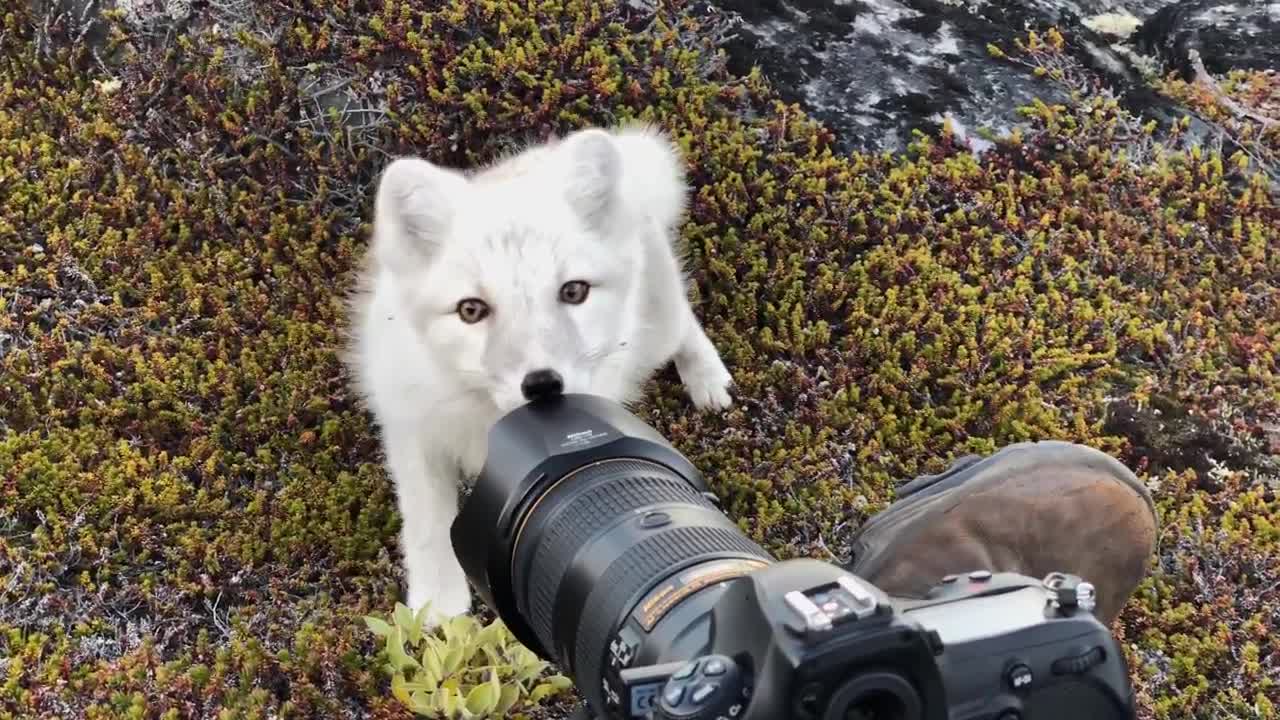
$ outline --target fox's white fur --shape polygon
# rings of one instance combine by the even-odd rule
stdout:
[[[375,416],[403,522],[401,537],[408,583],[407,604],[416,610],[429,601],[431,623],[471,611],[469,587],[450,543],[450,526],[457,514],[458,483],[473,480],[485,460],[488,429],[501,415],[524,403],[521,383],[529,372],[551,368],[563,378],[563,392],[599,394],[623,403],[638,399],[651,375],[672,360],[695,407],[718,410],[730,405],[731,376],[689,305],[685,275],[674,250],[677,228],[686,207],[687,190],[680,154],[667,138],[647,125],[630,125],[610,130],[590,128],[524,150],[476,171],[457,170],[412,157],[395,159],[384,171],[377,186],[371,249],[352,312],[347,358],[355,385]],[[589,284],[585,302],[566,302],[560,288],[575,280]]]

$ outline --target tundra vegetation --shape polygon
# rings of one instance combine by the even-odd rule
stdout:
[[[892,500],[896,480],[940,469],[954,456],[1033,438],[1073,439],[1116,453],[1151,485],[1163,527],[1150,575],[1117,622],[1144,718],[1275,718],[1280,697],[1280,502],[1277,498],[1280,386],[1280,219],[1273,176],[1280,149],[1280,77],[1264,70],[1208,79],[1156,76],[1155,87],[1186,101],[1215,132],[1192,134],[1190,118],[1155,124],[1129,114],[1062,51],[1063,35],[1046,27],[990,52],[1071,94],[1071,103],[1026,106],[1025,126],[976,156],[949,129],[898,154],[836,154],[830,131],[778,97],[762,75],[731,76],[718,49],[718,14],[682,0],[653,9],[620,0],[449,0],[428,4],[344,0],[9,2],[0,19],[0,716],[5,718],[404,718],[450,706],[455,717],[501,705],[509,718],[563,718],[575,696],[553,665],[538,662],[486,611],[427,633],[402,608],[395,504],[369,415],[351,395],[338,354],[344,299],[366,243],[373,182],[390,157],[410,153],[465,167],[572,128],[641,119],[662,126],[685,151],[693,193],[683,232],[698,313],[737,379],[736,404],[722,415],[695,413],[668,368],[638,411],[703,469],[745,532],[782,557],[844,558],[858,524]]]

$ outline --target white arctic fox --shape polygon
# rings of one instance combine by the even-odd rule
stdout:
[[[401,539],[408,583],[407,604],[416,610],[431,602],[430,623],[471,611],[470,589],[450,543],[450,526],[457,513],[458,483],[472,481],[485,461],[488,429],[499,417],[542,392],[589,393],[627,402],[638,399],[651,375],[671,360],[697,409],[721,409],[730,405],[731,376],[694,314],[686,296],[686,277],[672,249],[687,195],[681,160],[671,142],[649,126],[629,125],[609,131],[591,127],[530,148],[475,171],[455,170],[412,157],[395,159],[383,172],[376,193],[371,249],[352,311],[348,357],[355,385],[375,416],[403,521]]]

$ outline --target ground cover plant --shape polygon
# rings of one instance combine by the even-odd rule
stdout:
[[[693,413],[668,371],[655,385],[641,413],[706,472],[745,531],[779,555],[842,559],[858,523],[892,499],[894,480],[940,469],[953,455],[1043,436],[1082,441],[1116,453],[1151,483],[1165,526],[1150,576],[1118,622],[1145,718],[1273,718],[1280,699],[1280,503],[1277,499],[1280,218],[1266,164],[1276,158],[1274,74],[1223,79],[1221,95],[1170,78],[1166,85],[1230,131],[1193,144],[1186,124],[1153,127],[1125,114],[1055,51],[1063,38],[1047,28],[995,53],[1081,93],[1072,104],[1028,107],[1029,128],[976,158],[949,135],[923,139],[905,156],[835,155],[830,134],[796,107],[778,104],[763,77],[730,78],[714,49],[718,18],[708,7],[680,1],[653,12],[631,2],[455,0],[427,5],[347,0],[188,3],[135,0],[102,14],[94,4],[10,3],[0,19],[0,617],[0,718],[412,718],[415,698],[392,671],[413,668],[395,648],[448,661],[463,700],[493,677],[465,670],[500,664],[498,689],[523,682],[510,716],[562,718],[571,699],[549,665],[535,667],[482,612],[485,640],[449,657],[394,610],[400,591],[394,501],[367,415],[351,396],[337,355],[343,299],[364,242],[373,179],[390,156],[409,152],[464,166],[557,131],[639,117],[660,124],[684,147],[696,193],[684,231],[700,315],[738,381],[735,408],[719,417]]]

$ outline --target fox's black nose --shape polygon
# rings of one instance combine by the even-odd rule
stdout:
[[[563,380],[559,373],[552,369],[539,369],[528,373],[524,378],[521,385],[522,394],[528,401],[561,394],[563,390]]]

